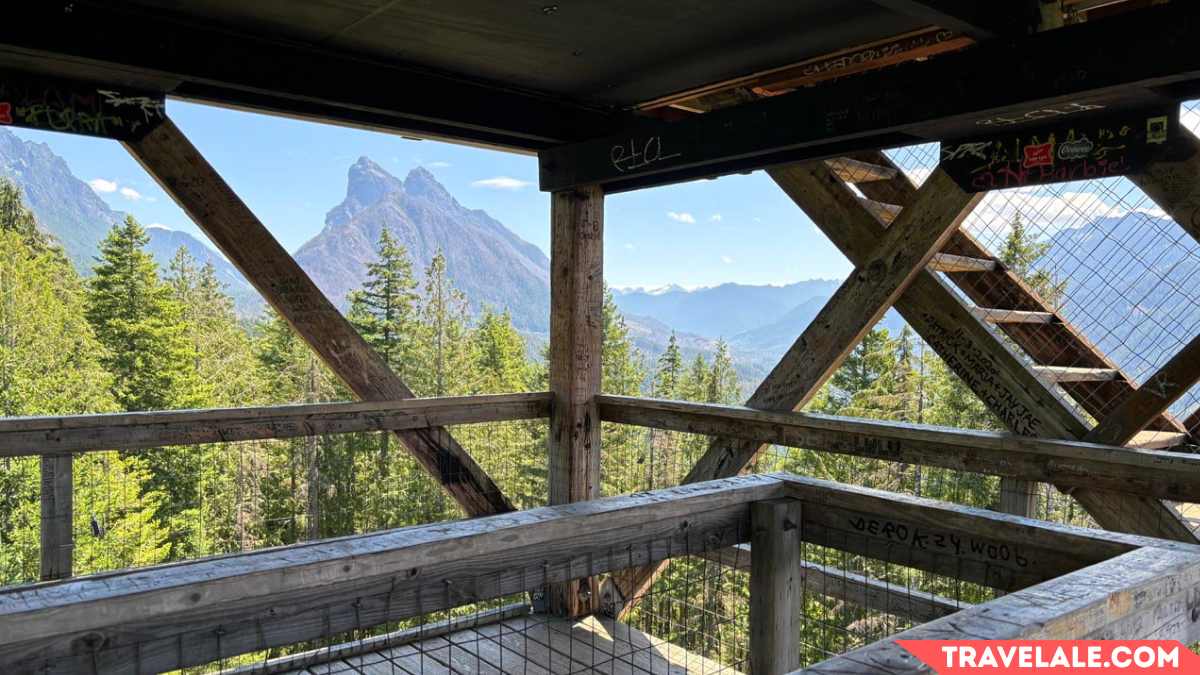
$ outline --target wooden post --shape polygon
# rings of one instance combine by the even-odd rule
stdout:
[[[73,529],[73,458],[71,454],[42,456],[41,464],[40,579],[45,581],[72,577]]]
[[[756,675],[778,675],[796,670],[800,667],[799,639],[800,623],[803,613],[801,538],[802,506],[799,500],[785,498],[753,503],[751,507],[751,548],[752,552],[750,586],[750,671]]]
[[[166,120],[142,139],[123,143],[129,152],[209,237],[320,358],[358,397],[370,401],[413,399],[413,392],[388,366],[381,356],[372,349],[171,120]],[[467,514],[474,516],[507,512],[514,508],[490,477],[443,427],[429,429],[397,431],[397,435],[415,458],[459,504]]]
[[[553,399],[548,440],[549,500],[554,505],[597,498],[600,494],[600,422],[595,399],[600,390],[603,293],[602,251],[603,247],[603,193],[598,186],[556,193],[552,197],[551,270],[551,309],[549,378]],[[598,595],[595,578],[581,581],[555,585],[549,589],[551,611],[572,616],[589,613]]]

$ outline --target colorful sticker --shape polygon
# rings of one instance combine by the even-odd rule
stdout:
[[[1147,119],[1147,125],[1146,142],[1149,144],[1162,144],[1167,141],[1169,124],[1168,126],[1168,116],[1160,116]]]
[[[13,120],[11,114],[12,108],[11,103],[5,102],[0,102],[0,124],[12,124]]]
[[[1053,166],[1054,162],[1054,148],[1055,142],[1052,140],[1046,143],[1026,145],[1022,151],[1024,155],[1023,168],[1032,168],[1044,166]]]

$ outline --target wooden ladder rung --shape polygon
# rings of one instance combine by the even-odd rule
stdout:
[[[975,307],[971,310],[977,317],[984,321],[995,324],[1011,324],[1015,323],[1036,324],[1045,324],[1052,323],[1055,319],[1055,315],[1049,312],[1012,310]]]
[[[1135,435],[1126,445],[1133,448],[1144,449],[1163,449],[1172,448],[1186,443],[1189,438],[1188,434],[1180,432],[1156,431],[1148,431],[1144,430]]]
[[[894,179],[899,174],[897,169],[843,157],[826,160],[826,164],[839,178],[848,183],[859,183]]]
[[[1105,368],[1089,368],[1054,366],[1039,366],[1033,366],[1034,371],[1044,378],[1054,382],[1094,382],[1111,381],[1117,379],[1120,374],[1118,370]]]
[[[902,209],[900,205],[890,204],[860,197],[859,200],[864,207],[883,224],[888,225],[894,221]]]
[[[986,272],[996,270],[998,266],[996,261],[992,259],[976,258],[952,254],[938,253],[932,257],[928,267],[933,271],[953,273],[964,272]]]

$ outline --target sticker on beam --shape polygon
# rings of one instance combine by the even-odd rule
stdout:
[[[1144,170],[1150,163],[1165,156],[1172,146],[1169,142],[1183,133],[1179,123],[1177,109],[1162,108],[1129,112],[1101,117],[1077,118],[1034,128],[1026,128],[993,136],[947,141],[941,144],[940,165],[963,190],[974,192],[1120,176]]]
[[[165,96],[118,86],[111,86],[23,74],[0,72],[0,126],[11,126],[92,136],[124,141],[140,139],[166,119]]]

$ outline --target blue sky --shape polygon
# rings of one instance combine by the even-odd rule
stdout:
[[[344,198],[347,168],[364,154],[401,178],[416,165],[427,166],[466,207],[484,209],[522,237],[549,251],[549,197],[536,189],[537,165],[533,157],[256,114],[172,101],[168,112],[288,250],[294,250],[322,229],[326,213]],[[605,274],[610,285],[655,287],[672,283],[690,287],[724,283],[779,284],[814,278],[843,278],[851,266],[810,221],[762,172],[610,196],[606,201]],[[145,224],[158,224],[204,236],[117,142],[16,129],[20,137],[48,144],[114,208],[131,213]]]

